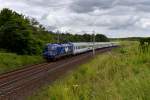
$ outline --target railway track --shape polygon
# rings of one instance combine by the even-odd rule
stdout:
[[[36,90],[42,86],[46,84],[48,84],[52,82],[56,79],[64,74],[68,71],[74,68],[78,65],[85,63],[87,61],[92,58],[92,52],[88,52],[83,54],[67,58],[62,59],[55,62],[46,63],[38,64],[25,68],[10,72],[11,73],[8,73],[0,75],[0,100],[22,100],[26,99],[26,97],[30,95]],[[96,51],[96,54],[108,51],[110,51],[113,47],[111,48],[106,48]]]

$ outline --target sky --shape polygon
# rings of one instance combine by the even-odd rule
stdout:
[[[16,12],[24,14],[26,16],[31,17],[36,19],[42,24],[50,31],[54,31],[58,30],[64,32],[70,32],[74,34],[76,33],[79,34],[83,34],[81,33],[86,32],[92,35],[92,31],[95,31],[96,34],[100,34],[98,33],[104,34],[109,37],[118,37],[116,38],[123,37],[146,37],[150,36],[150,0],[0,0],[0,11],[4,8],[9,8],[16,11]]]

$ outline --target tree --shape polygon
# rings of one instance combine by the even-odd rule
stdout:
[[[81,41],[86,42],[91,42],[92,40],[92,35],[87,34],[83,34],[82,38],[83,36],[83,40]]]
[[[109,42],[109,40],[105,35],[101,34],[97,34],[95,38],[96,42]]]
[[[30,21],[24,17],[24,16],[10,10],[6,8],[0,12],[0,42],[1,46],[0,47],[6,49],[6,50],[11,52],[15,52],[19,54],[35,54],[40,53],[40,49],[39,51],[36,50],[37,46],[35,45],[39,45],[39,48],[41,44],[40,41],[37,41],[32,34],[33,34],[33,31],[31,27]]]

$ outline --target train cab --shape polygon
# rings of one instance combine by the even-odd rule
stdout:
[[[72,54],[73,50],[73,48],[72,44],[47,44],[45,47],[44,52],[43,50],[43,55],[45,59],[52,59],[59,58],[59,57],[67,55]]]

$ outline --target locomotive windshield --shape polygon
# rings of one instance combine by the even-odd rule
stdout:
[[[52,45],[46,45],[45,47],[45,51],[51,51],[56,49],[56,46],[51,44]]]
[[[49,46],[48,48],[49,52],[51,50],[55,50],[56,47],[53,45],[51,46]]]

